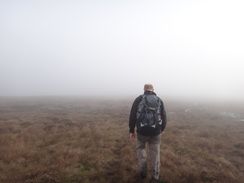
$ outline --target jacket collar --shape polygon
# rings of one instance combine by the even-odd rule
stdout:
[[[144,94],[147,95],[156,95],[156,93],[152,91],[144,91]]]

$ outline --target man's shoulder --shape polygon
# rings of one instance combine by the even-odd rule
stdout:
[[[144,95],[145,94],[142,94],[138,96],[135,100],[136,101],[141,101]]]

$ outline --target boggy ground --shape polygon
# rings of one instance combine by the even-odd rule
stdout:
[[[133,99],[120,100],[110,99],[89,99],[68,97],[64,98],[55,97],[23,98],[0,98],[0,183],[131,183],[148,182],[150,177],[143,181],[137,176],[136,141],[131,141],[128,137],[128,117]],[[168,116],[168,125],[162,136],[161,153],[161,182],[168,183],[244,183],[244,122],[232,117],[220,115],[222,109],[218,111],[216,106],[213,110],[196,104],[166,101],[165,105]]]

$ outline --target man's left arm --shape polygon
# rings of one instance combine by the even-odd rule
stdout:
[[[136,120],[137,104],[137,100],[135,100],[133,104],[130,112],[129,121],[129,130],[130,134],[134,134],[135,130]]]

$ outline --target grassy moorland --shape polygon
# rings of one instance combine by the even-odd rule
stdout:
[[[136,141],[130,141],[128,137],[128,116],[133,100],[94,100],[78,98],[0,98],[0,183],[125,183],[148,182],[149,178],[143,181],[138,178],[137,173]],[[168,183],[244,183],[244,122],[220,113],[222,109],[215,107],[211,109],[189,103],[166,101],[165,106],[168,113],[168,125],[162,137],[161,152],[161,182]]]

